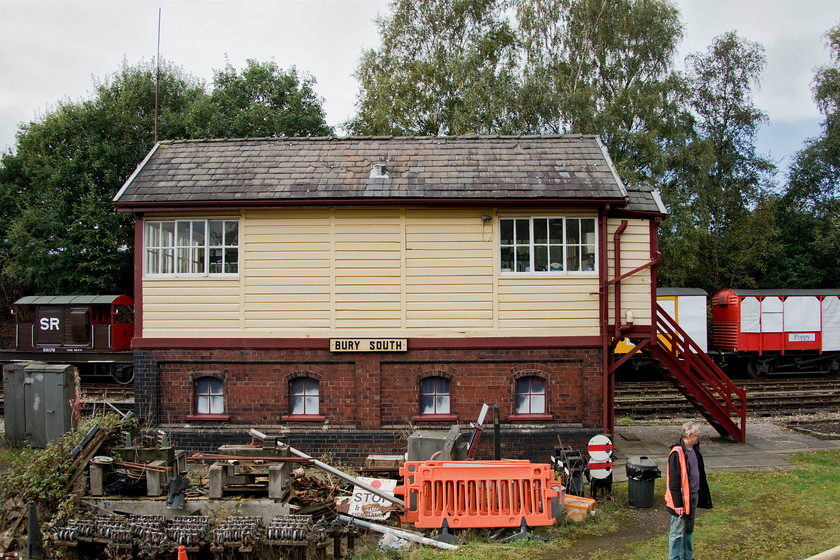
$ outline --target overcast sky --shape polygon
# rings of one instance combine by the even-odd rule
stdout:
[[[316,91],[323,99],[329,125],[338,126],[353,114],[358,87],[353,75],[363,49],[377,46],[379,39],[374,17],[388,12],[389,0],[163,0],[159,2],[119,0],[0,0],[0,151],[13,148],[19,124],[40,118],[62,100],[77,101],[91,97],[93,78],[103,79],[117,70],[125,58],[130,64],[154,59],[157,47],[158,7],[162,8],[160,55],[210,84],[214,70],[225,67],[225,55],[235,68],[241,69],[248,58],[264,61],[273,60],[284,69],[293,65],[317,79]],[[759,134],[759,150],[781,161],[800,148],[804,139],[819,133],[820,116],[811,98],[810,86],[814,68],[830,62],[823,33],[840,22],[840,0],[677,0],[686,28],[680,59],[691,52],[706,50],[714,37],[730,29],[765,46],[767,58],[761,89],[755,97],[756,105],[769,114],[770,122]]]

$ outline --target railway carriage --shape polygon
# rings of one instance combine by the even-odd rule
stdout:
[[[15,350],[3,351],[2,361],[7,363],[15,361],[38,361],[50,363],[66,363],[76,366],[84,380],[93,381],[112,378],[123,383],[130,382],[133,376],[133,352],[129,349],[134,333],[134,321],[133,298],[125,295],[79,295],[75,296],[29,296],[18,299],[13,305],[15,320]]]
[[[705,291],[695,288],[658,288],[656,297],[658,306],[672,318],[689,337],[720,366],[732,371],[744,370],[754,378],[811,374],[840,374],[840,290],[751,290],[729,289],[718,291],[709,299]],[[636,380],[646,377],[637,372],[647,372],[651,362],[648,356],[638,353],[631,362],[635,369],[624,369],[622,378]],[[616,346],[616,354],[628,353],[633,346],[623,339]],[[667,336],[659,333],[660,343],[669,347]]]
[[[816,372],[837,374],[840,370],[840,290],[727,290],[718,291],[711,299],[712,317],[711,348],[723,356],[733,356],[745,359],[749,373],[756,378],[775,374],[812,373]]]
[[[675,320],[688,336],[692,338],[704,352],[708,351],[707,338],[707,293],[699,288],[657,288],[656,295],[656,300],[659,307]],[[616,345],[615,352],[619,354],[624,354],[630,351],[633,346],[632,342],[622,338]],[[659,336],[662,343],[668,345],[666,338],[660,334]],[[637,359],[637,369],[640,364]]]

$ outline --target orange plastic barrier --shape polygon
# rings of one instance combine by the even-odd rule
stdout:
[[[559,495],[559,491],[551,487],[560,485],[554,481],[554,473],[549,464],[535,464],[528,461],[463,461],[459,462],[426,461],[407,463],[399,469],[405,485],[394,490],[396,494],[403,494],[408,509],[400,521],[414,524],[418,528],[441,528],[445,519],[450,528],[480,528],[519,527],[523,518],[530,527],[552,525],[555,521],[551,514],[550,499]]]

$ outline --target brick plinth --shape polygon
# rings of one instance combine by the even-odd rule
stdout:
[[[422,349],[399,353],[331,353],[323,349],[147,349],[135,351],[135,411],[151,425],[169,430],[179,447],[189,450],[212,451],[222,444],[248,442],[247,430],[252,427],[287,438],[290,444],[316,457],[327,452],[341,461],[357,464],[373,453],[403,453],[411,428],[448,430],[454,422],[464,426],[477,419],[483,403],[499,405],[500,413],[502,456],[546,461],[560,437],[564,445],[585,444],[589,437],[603,431],[603,368],[600,348],[576,348]],[[515,414],[515,383],[524,375],[544,378],[546,391],[546,413],[532,419]],[[428,376],[442,376],[450,381],[450,415],[439,418],[420,416],[420,382]],[[196,418],[194,380],[208,376],[224,381],[224,414],[216,418]],[[290,412],[289,385],[297,376],[317,379],[320,394],[318,415],[298,419]],[[492,412],[477,450],[485,458],[493,458]]]

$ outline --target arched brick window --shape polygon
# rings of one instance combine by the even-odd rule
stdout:
[[[420,414],[425,415],[450,414],[450,380],[441,376],[432,376],[421,379],[420,394]]]
[[[195,406],[195,411],[197,415],[208,414],[223,414],[225,410],[224,403],[224,386],[222,380],[214,377],[200,377],[195,382],[195,395],[196,399]]]
[[[454,422],[459,418],[452,411],[451,381],[454,377],[453,373],[443,370],[429,370],[418,374],[416,378],[418,382],[419,396],[419,414],[414,416],[412,420],[423,422]]]
[[[190,377],[192,384],[192,410],[187,416],[188,421],[227,421],[231,417],[226,413],[225,392],[225,382],[226,372],[210,371],[190,372]]]
[[[514,374],[511,387],[513,400],[511,414],[509,419],[513,421],[548,421],[554,419],[549,410],[549,388],[547,372],[532,369],[518,372]]]
[[[546,386],[544,378],[536,376],[525,376],[516,380],[515,391],[515,414],[545,414],[546,410]]]
[[[290,415],[296,415],[315,416],[319,415],[320,390],[319,381],[316,379],[308,377],[298,377],[291,380],[289,385],[290,411]]]
[[[321,401],[322,395],[321,374],[311,371],[303,370],[289,373],[285,376],[288,383],[288,414],[282,416],[281,420],[293,422],[321,422],[326,419],[321,413]]]

